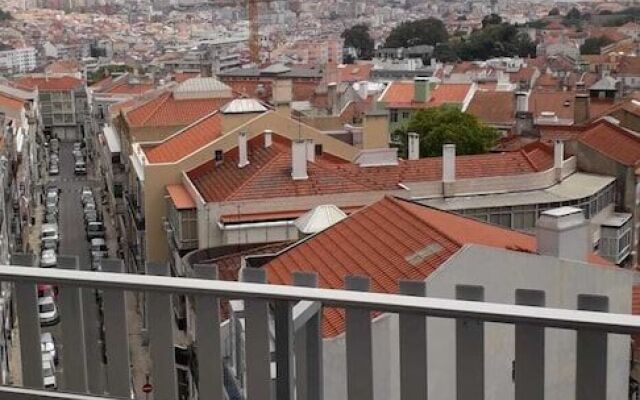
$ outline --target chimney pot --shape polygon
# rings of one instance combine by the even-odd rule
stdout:
[[[429,95],[429,79],[425,77],[414,77],[414,100],[417,102],[427,102]]]
[[[591,249],[589,241],[589,231],[588,224],[584,217],[582,209],[573,207],[561,207],[555,209],[549,210],[542,213],[536,226],[537,248],[539,254],[556,257],[569,260],[581,261],[586,262]]]
[[[292,171],[291,175],[294,180],[304,180],[308,179],[307,168],[307,145],[305,140],[296,140],[292,142]]]
[[[420,158],[419,139],[419,135],[415,132],[408,132],[408,160],[417,160]]]
[[[264,133],[264,147],[267,148],[271,147],[273,140],[272,134],[273,134],[272,130],[265,130]]]
[[[454,185],[455,183],[455,179],[456,149],[455,144],[443,144],[442,170],[443,192],[444,197],[450,197],[454,195],[455,191]]]
[[[564,142],[561,140],[554,140],[554,168],[556,176],[556,181],[561,182],[562,180],[562,169],[564,161]]]
[[[239,168],[243,168],[249,164],[248,156],[247,141],[247,132],[239,132],[238,137],[238,153],[239,151],[238,166]]]

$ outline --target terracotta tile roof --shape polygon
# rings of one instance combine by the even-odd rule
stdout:
[[[79,72],[81,69],[80,63],[76,60],[72,60],[68,59],[69,60],[62,60],[56,61],[52,63],[45,67],[45,71],[50,74],[59,73],[72,73]]]
[[[414,99],[414,82],[400,81],[392,82],[382,95],[382,100],[388,108],[422,108],[437,107],[444,104],[457,103],[462,103],[471,88],[471,84],[452,84],[450,83],[440,84],[432,90],[429,97],[426,102],[416,102]]]
[[[108,89],[105,93],[116,94],[130,94],[135,95],[144,93],[155,88],[154,84],[148,83],[133,83],[123,82]]]
[[[162,143],[154,147],[144,149],[148,162],[153,163],[167,163],[176,162],[215,140],[220,137],[222,130],[222,118],[217,111],[188,127],[164,140]]]
[[[475,244],[523,252],[534,253],[537,247],[535,237],[428,207],[390,197],[386,197],[320,233],[285,250],[264,266],[270,283],[292,285],[292,273],[299,271],[318,273],[319,287],[335,289],[344,288],[344,277],[356,275],[370,277],[373,291],[381,293],[397,293],[399,280],[424,280],[466,244]],[[323,331],[325,337],[333,337],[343,332],[345,328],[344,311],[333,308],[325,308],[323,312]],[[592,256],[589,261],[603,263],[602,259]]]
[[[186,126],[219,109],[233,99],[227,98],[216,98],[194,99],[176,100],[173,96],[172,92],[168,91],[126,112],[126,117],[132,127]]]
[[[514,106],[514,93],[502,91],[477,91],[474,96],[469,105],[467,112],[474,115],[487,124],[506,124],[513,123],[515,111]]]
[[[0,93],[0,107],[13,109],[14,110],[20,110],[24,106],[24,102],[23,101],[7,95],[5,94]]]
[[[185,187],[181,184],[176,184],[174,185],[169,185],[166,187],[168,194],[177,210],[193,209],[197,207],[195,202]]]
[[[200,72],[175,72],[174,77],[175,81],[181,83],[187,80],[198,77],[200,76]]]
[[[37,88],[41,91],[72,91],[83,84],[82,80],[70,76],[56,77],[39,77],[25,76],[17,79],[15,82],[17,86],[31,90]]]
[[[627,166],[636,166],[640,160],[640,137],[628,131],[605,120],[599,120],[579,136],[579,142],[620,163]]]
[[[510,82],[514,83],[518,83],[522,81],[531,82],[533,76],[538,69],[534,66],[527,66],[525,67],[521,67],[518,71],[513,73],[509,73]]]
[[[635,315],[640,315],[640,285],[634,285],[632,291],[632,314]]]
[[[249,165],[241,169],[237,167],[237,147],[224,155],[224,161],[219,166],[212,160],[189,172],[189,177],[206,202],[259,199],[293,196],[304,196],[371,191],[397,190],[399,183],[406,182],[439,181],[442,175],[442,161],[440,157],[431,157],[413,161],[400,160],[398,166],[363,167],[338,160],[326,154],[316,158],[316,162],[308,164],[308,180],[294,181],[291,177],[291,145],[289,139],[274,134],[274,144],[269,148],[264,148],[261,135],[249,141]],[[457,156],[456,161],[456,176],[461,179],[524,174],[545,170],[552,167],[553,157],[549,148],[543,155],[539,147],[525,147],[520,152],[496,153],[468,156]]]
[[[338,67],[339,77],[339,82],[353,82],[369,80],[371,75],[371,71],[373,67],[373,64],[364,64],[347,64],[342,67]]]
[[[640,57],[625,57],[620,60],[618,65],[617,70],[618,75],[629,76],[636,76],[640,75]]]

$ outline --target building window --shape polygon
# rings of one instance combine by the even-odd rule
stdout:
[[[398,110],[396,109],[391,109],[390,112],[390,121],[393,123],[397,123],[398,121]]]
[[[405,111],[406,112],[402,112],[402,118],[405,120],[410,118],[410,113]]]

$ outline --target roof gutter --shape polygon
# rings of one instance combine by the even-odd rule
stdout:
[[[281,221],[261,222],[251,223],[229,224],[225,225],[225,224],[221,222],[217,222],[219,229],[223,231],[230,231],[257,228],[283,227],[294,226],[295,220],[288,220],[286,221]]]

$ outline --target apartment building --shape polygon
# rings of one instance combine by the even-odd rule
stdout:
[[[15,74],[31,72],[37,68],[37,53],[35,47],[26,47],[24,48],[19,48],[0,51],[0,70],[9,74]]]
[[[18,87],[27,90],[37,90],[41,116],[45,133],[66,141],[77,141],[86,139],[90,131],[90,118],[86,87],[83,81],[75,76],[63,75],[52,76],[31,74],[17,79],[15,83]]]
[[[389,110],[389,132],[391,133],[407,125],[414,113],[418,110],[446,105],[455,105],[465,112],[477,88],[476,84],[462,83],[443,83],[437,84],[428,78],[416,77],[413,82],[409,81],[398,81],[390,83],[377,100],[376,108]]]

